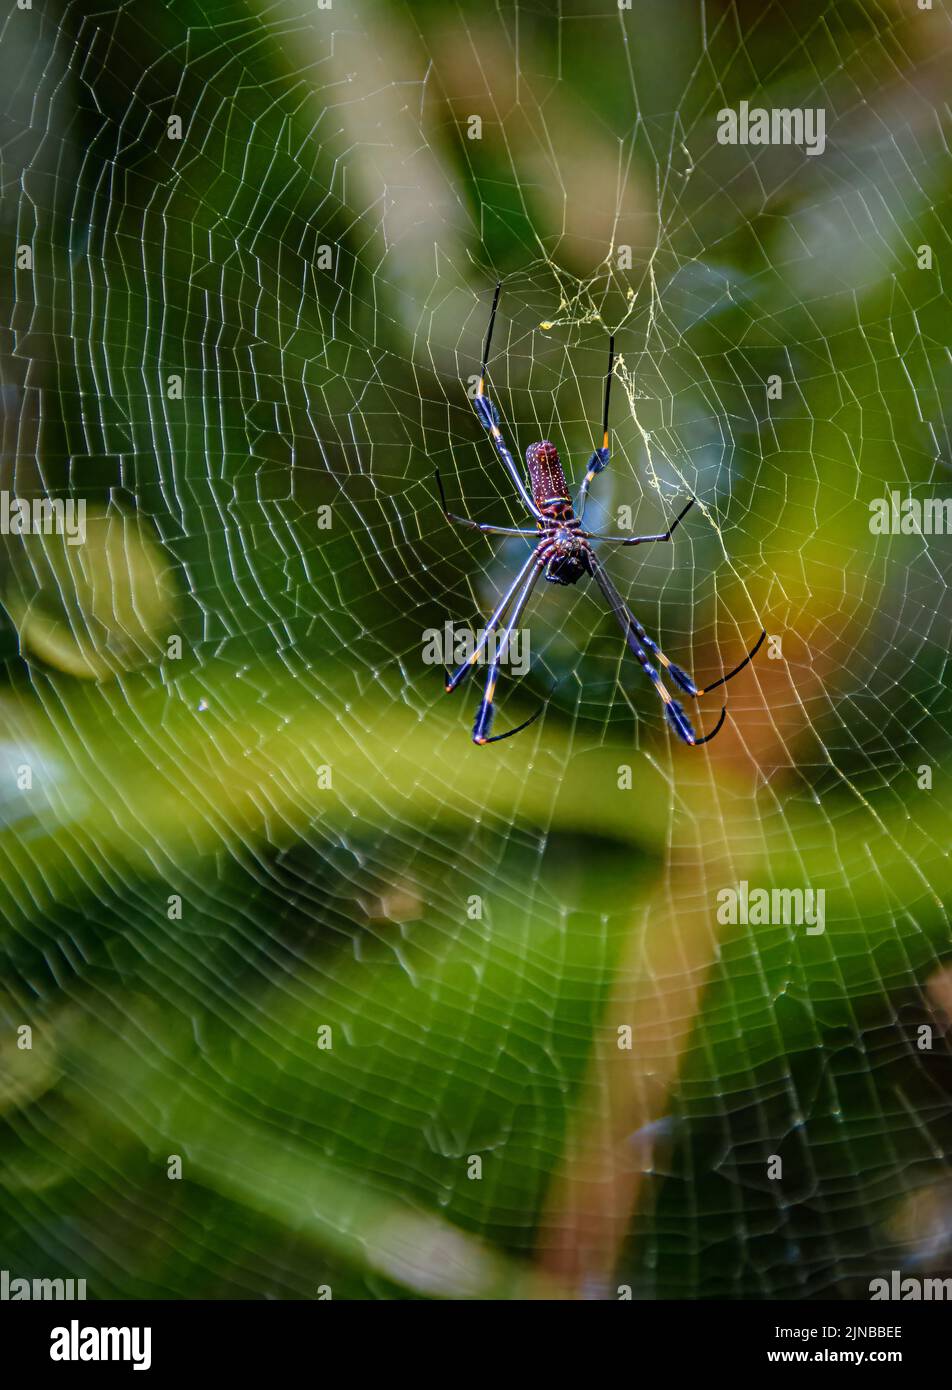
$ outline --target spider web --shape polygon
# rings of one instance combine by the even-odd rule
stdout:
[[[283,3],[13,9],[3,23],[3,480],[7,492],[85,501],[87,539],[4,535],[3,974],[0,1015],[4,1267],[23,1277],[86,1277],[91,1297],[618,1297],[865,1297],[870,1277],[950,1265],[948,982],[948,537],[870,532],[871,499],[948,496],[949,23],[943,7],[673,3],[458,6]],[[422,658],[426,630],[483,623],[526,555],[526,542],[450,528],[440,512],[436,466],[455,512],[512,527],[526,519],[470,401],[495,281],[503,282],[489,381],[517,459],[533,439],[553,440],[576,486],[599,436],[608,335],[616,334],[611,466],[594,481],[588,522],[652,534],[696,496],[671,544],[602,551],[615,585],[669,657],[707,684],[732,667],[765,627],[770,641],[723,694],[729,722],[703,753],[679,745],[593,584],[539,586],[528,613],[532,671],[500,679],[500,732],[544,704],[545,715],[511,743],[472,748],[475,681],[450,697]],[[739,104],[827,111],[826,150],[718,144],[717,112]],[[718,922],[718,893],[739,883],[825,892],[827,929]],[[722,705],[714,694],[688,713],[710,730]]]

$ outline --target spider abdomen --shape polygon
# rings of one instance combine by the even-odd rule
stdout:
[[[554,502],[568,503],[570,499],[567,485],[556,447],[550,441],[540,441],[529,446],[526,452],[526,461],[530,477],[533,499],[537,507],[541,509]]]

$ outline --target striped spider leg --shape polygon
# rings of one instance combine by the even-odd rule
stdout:
[[[703,688],[697,687],[689,675],[667,658],[621,598],[610,577],[593,552],[589,554],[589,569],[621,627],[629,647],[658,693],[669,721],[680,738],[691,746],[699,746],[714,738],[724,723],[727,711],[724,706],[714,729],[704,737],[698,738],[682,707],[668,692],[649,658],[649,653],[663,668],[681,690],[695,699],[730,681],[753,659],[766,637],[766,630],[762,631],[755,645],[732,671]],[[614,337],[610,341],[603,414],[603,444],[591,456],[577,498],[579,520],[583,516],[592,480],[607,466],[610,457],[608,428],[610,391],[614,362]],[[631,537],[608,535],[584,531],[579,534],[586,539],[631,546],[649,542],[669,542],[674,531],[695,504],[692,496],[664,533]]]

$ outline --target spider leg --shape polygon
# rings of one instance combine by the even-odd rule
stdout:
[[[486,624],[482,635],[472,654],[451,675],[446,671],[446,692],[451,693],[475,666],[492,633],[498,625],[507,607],[532,566],[536,563],[536,551],[534,550],[518,573]]]
[[[603,541],[616,542],[626,546],[630,546],[648,542],[669,541],[676,528],[695,504],[696,499],[692,497],[687,504],[671,524],[665,533],[633,537],[626,537],[600,534],[582,531],[578,534],[588,539]]]
[[[486,393],[485,383],[491,340],[501,289],[501,282],[497,282],[484,348],[476,395],[472,401],[480,421],[489,433],[496,450],[507,470],[525,507],[536,520],[541,520],[541,513],[535,505],[501,431],[499,410]]]
[[[502,635],[488,673],[483,697],[477,709],[472,736],[473,742],[481,746],[512,736],[532,723],[541,713],[544,706],[522,725],[502,735],[490,736],[494,712],[493,703],[501,662],[507,652],[511,635],[527,605],[533,590],[542,572],[541,556],[532,556],[534,571],[525,582],[517,598]]]
[[[545,704],[543,703],[536,712],[521,724],[510,730],[504,733],[482,738],[479,740],[473,739],[481,746],[493,743],[509,738],[523,731],[538,719],[545,709]]]
[[[695,739],[694,746],[699,746],[712,740],[719,732],[726,718],[726,708],[722,708],[721,714],[715,727],[710,733],[703,737]]]
[[[727,674],[703,687],[698,688],[689,675],[667,657],[648,635],[627,606],[623,605],[627,613],[629,622],[639,640],[649,649],[679,687],[693,698],[697,699],[733,679],[756,655],[767,636],[764,629],[754,646],[743,659]]]
[[[610,392],[614,361],[614,335],[610,338],[609,361],[606,378],[603,414],[603,442],[601,448],[595,450],[591,456],[578,494],[576,510],[579,521],[583,518],[590,485],[595,476],[607,466],[610,458],[608,421],[609,413]]]
[[[444,515],[450,522],[486,533],[538,538],[538,530],[503,527],[492,524],[479,523],[471,519],[454,514],[448,510],[445,493],[438,468],[434,471],[440,493]]]
[[[697,691],[698,696],[705,694],[721,685],[725,684],[732,679],[752,660],[759,650],[767,635],[766,630],[762,630],[761,634],[754,646],[740,663],[729,673]]]
[[[702,738],[698,737],[682,707],[670,694],[648,657],[648,650],[657,658],[672,677],[687,693],[694,695],[700,694],[689,677],[663,655],[628,609],[607,573],[593,554],[590,558],[590,569],[620,626],[630,649],[653,684],[662,701],[666,716],[678,736],[690,746],[697,746],[712,739],[720,730],[726,715],[726,708],[722,709],[721,716],[714,730]]]
[[[643,647],[647,648],[681,689],[693,698],[699,698],[721,685],[728,683],[755,657],[766,637],[766,630],[762,631],[756,643],[744,658],[728,673],[704,687],[697,687],[690,676],[667,657],[650,637],[637,619],[615,590],[615,596],[627,618],[629,626]]]

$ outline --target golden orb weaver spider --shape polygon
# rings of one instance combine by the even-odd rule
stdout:
[[[705,687],[698,688],[688,674],[664,655],[623,600],[589,542],[595,540],[628,546],[668,540],[695,503],[693,496],[664,533],[631,537],[603,535],[582,529],[590,483],[609,463],[609,404],[614,362],[614,336],[610,340],[604,400],[602,446],[592,453],[578,494],[576,515],[556,447],[549,441],[535,442],[525,451],[531,494],[504,439],[498,410],[486,392],[487,366],[502,282],[496,286],[482,358],[474,406],[513,482],[520,499],[535,523],[535,529],[506,527],[478,522],[449,512],[439,469],[435,470],[444,514],[450,522],[490,534],[533,538],[538,542],[494,611],[471,655],[451,674],[447,673],[446,692],[454,691],[473,668],[512,605],[489,666],[484,693],[477,710],[472,735],[473,742],[481,746],[514,736],[537,720],[545,706],[514,729],[491,737],[496,685],[509,642],[541,574],[555,584],[574,585],[584,573],[594,578],[621,628],[627,644],[658,692],[671,727],[686,744],[696,747],[713,739],[723,726],[727,711],[724,706],[714,730],[698,738],[680,703],[668,691],[650,658],[654,658],[684,694],[697,699],[734,678],[755,656],[766,637],[765,629],[747,655],[734,669]]]

